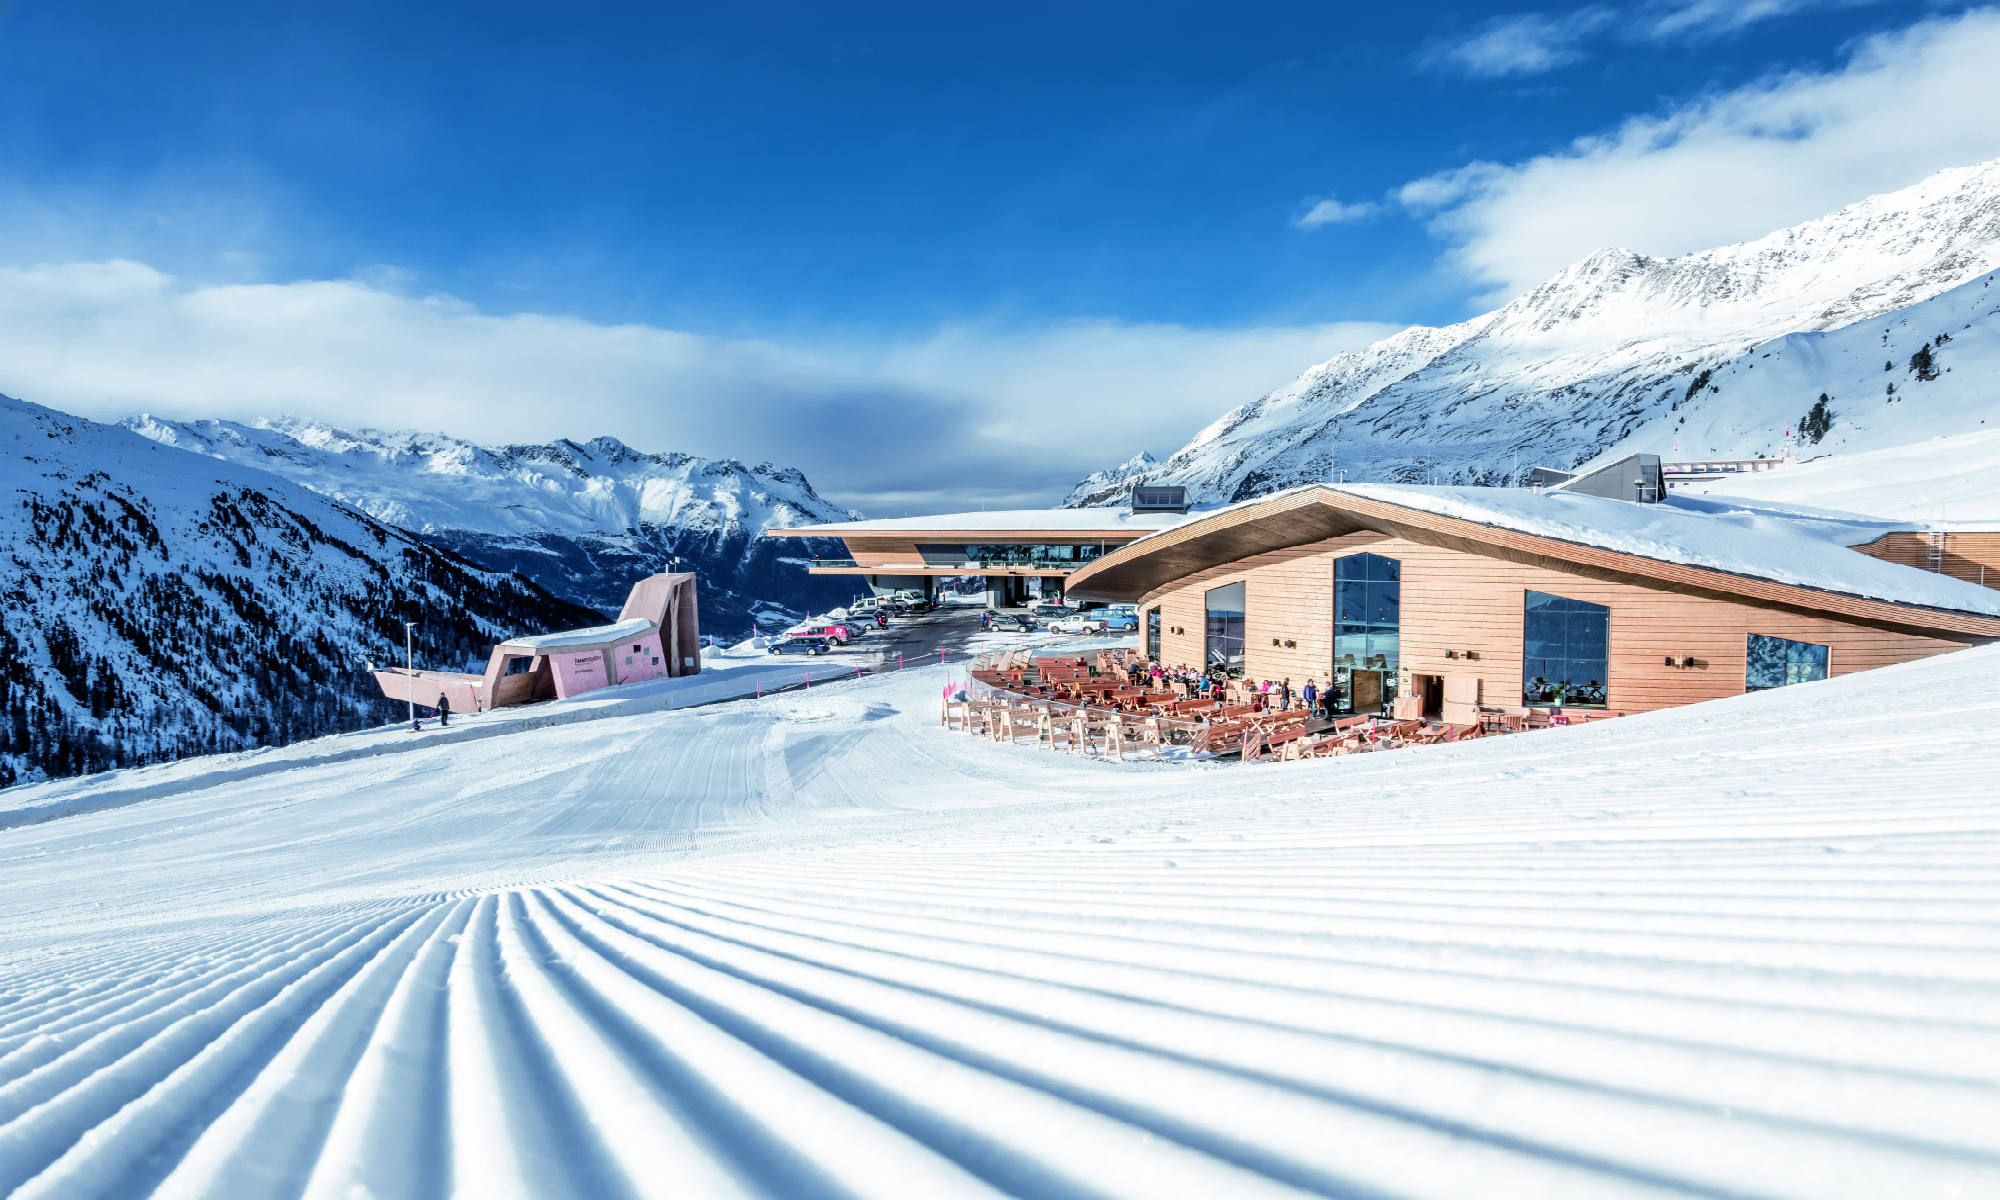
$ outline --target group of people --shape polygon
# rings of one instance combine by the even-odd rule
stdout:
[[[1288,711],[1297,702],[1314,716],[1332,717],[1338,696],[1338,686],[1330,679],[1324,687],[1315,679],[1309,679],[1296,691],[1289,677],[1277,680],[1243,681],[1245,699],[1258,711]],[[1187,666],[1165,667],[1158,663],[1139,660],[1129,665],[1128,674],[1133,686],[1161,690],[1179,690],[1188,698],[1218,698],[1227,690],[1228,678],[1221,671],[1201,672]]]

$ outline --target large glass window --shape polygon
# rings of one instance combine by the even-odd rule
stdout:
[[[1400,561],[1372,554],[1354,554],[1335,560],[1334,653],[1335,708],[1344,712],[1373,712],[1389,706],[1397,694],[1400,622]]]
[[[1826,646],[1753,633],[1748,635],[1747,652],[1746,689],[1752,691],[1827,679],[1829,652]]]
[[[916,549],[927,564],[945,566],[990,567],[996,566],[1074,568],[1095,560],[1106,550],[1102,543],[1066,544],[995,543],[991,544],[919,544]]]
[[[1245,583],[1239,582],[1205,592],[1206,627],[1205,631],[1206,669],[1222,668],[1232,677],[1241,677],[1244,669],[1245,635]]]
[[[1573,707],[1603,707],[1608,694],[1608,636],[1609,610],[1606,606],[1535,591],[1525,592],[1523,683],[1524,703]]]
[[[1161,660],[1162,623],[1161,608],[1155,607],[1146,611],[1145,620],[1145,651],[1148,659],[1156,663]]]

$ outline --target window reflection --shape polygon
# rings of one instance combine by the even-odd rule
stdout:
[[[1526,591],[1524,610],[1523,700],[1530,705],[1546,704],[1575,707],[1602,707],[1608,702],[1608,607],[1546,593]]]
[[[1829,653],[1826,646],[1753,633],[1748,636],[1746,660],[1746,690],[1752,691],[1826,679]]]
[[[1390,706],[1397,694],[1400,618],[1400,561],[1367,553],[1346,556],[1335,560],[1334,703],[1337,712],[1373,712]]]
[[[1221,669],[1232,677],[1241,677],[1244,666],[1245,636],[1245,583],[1238,582],[1205,592],[1205,660],[1209,669]]]

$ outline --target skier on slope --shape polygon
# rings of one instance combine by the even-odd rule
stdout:
[[[448,697],[441,693],[436,706],[438,717],[438,723],[441,728],[448,726],[448,721],[451,711]]]

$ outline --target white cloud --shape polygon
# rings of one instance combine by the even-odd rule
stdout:
[[[1630,29],[1633,35],[1654,40],[1686,39],[1697,40],[1727,35],[1761,22],[1822,8],[1846,8],[1870,6],[1880,0],[1657,0],[1641,7]]]
[[[1607,8],[1592,6],[1565,14],[1523,13],[1491,18],[1466,37],[1433,45],[1425,57],[1434,65],[1451,68],[1474,78],[1489,79],[1540,74],[1581,58],[1585,41],[1603,30],[1616,16]]]
[[[1293,220],[1295,228],[1312,229],[1326,225],[1361,220],[1375,215],[1380,209],[1380,204],[1370,202],[1344,203],[1330,197],[1314,200],[1307,209]]]
[[[1499,79],[1539,75],[1584,59],[1593,43],[1608,41],[1644,42],[1703,41],[1734,34],[1759,23],[1816,9],[1864,7],[1881,0],[1645,0],[1625,10],[1595,4],[1564,13],[1526,12],[1490,18],[1464,36],[1433,42],[1423,54],[1424,63],[1477,79]]]
[[[406,275],[372,267],[363,279],[265,284],[200,285],[130,261],[0,268],[0,392],[103,420],[147,410],[163,416],[250,419],[292,412],[357,426],[440,430],[486,443],[613,435],[640,448],[767,459],[803,468],[831,496],[876,511],[941,502],[1052,503],[1078,478],[1143,448],[1171,449],[1220,411],[1291,379],[1304,367],[1392,332],[1395,327],[1359,324],[1217,330],[1093,321],[1029,329],[966,325],[903,341],[833,347],[725,340],[642,325],[606,326],[542,313],[492,314],[449,296],[406,294]]]
[[[1412,182],[1395,193],[1401,203],[1433,213],[1431,230],[1452,243],[1456,264],[1499,298],[1520,292],[1599,247],[1620,246],[1655,255],[1674,255],[1754,237],[1829,212],[1871,194],[1903,187],[1941,168],[2000,158],[2000,124],[1992,116],[2000,102],[2000,13],[1989,10],[1925,23],[1860,42],[1842,67],[1821,73],[1790,73],[1695,101],[1661,115],[1631,119],[1606,134],[1582,139],[1560,151],[1511,164],[1475,163]]]

